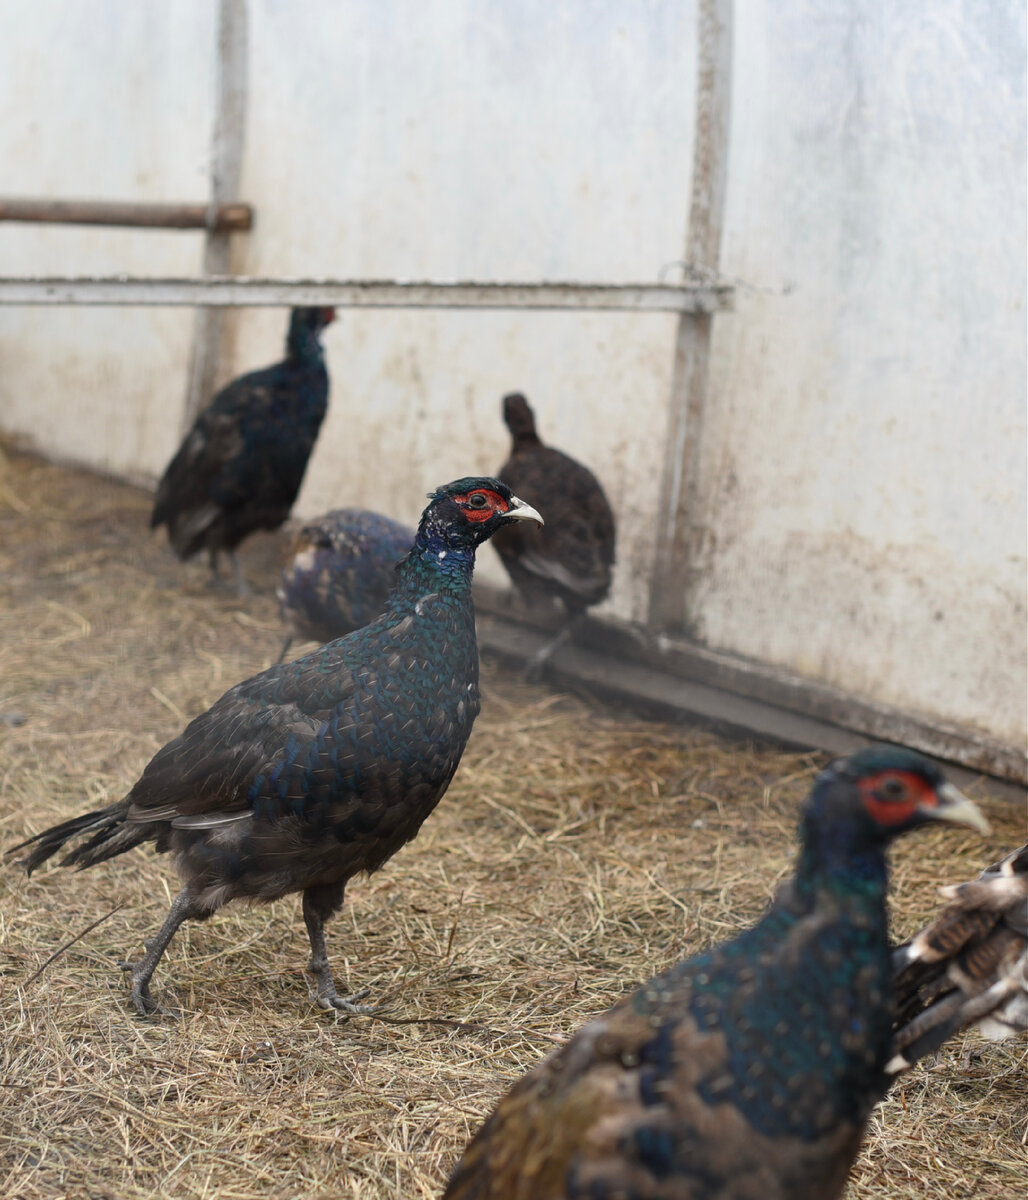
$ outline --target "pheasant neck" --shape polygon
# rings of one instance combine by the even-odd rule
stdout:
[[[513,434],[512,441],[512,453],[516,453],[525,450],[542,446],[542,442],[533,428],[528,430],[520,430]]]
[[[287,354],[289,361],[295,365],[309,368],[321,366],[324,360],[324,352],[317,332],[302,327],[297,329],[291,329],[287,342]]]
[[[410,553],[400,569],[396,594],[410,602],[423,596],[428,592],[438,592],[470,600],[475,557],[475,548],[446,535],[444,530],[421,530]]]
[[[869,834],[858,814],[849,819],[836,814],[830,822],[822,817],[816,796],[804,822],[804,840],[796,875],[796,888],[802,895],[825,891],[872,908],[880,908],[883,913],[888,876],[885,846],[880,839]]]

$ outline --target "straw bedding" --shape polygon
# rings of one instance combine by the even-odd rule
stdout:
[[[659,724],[533,685],[486,661],[483,711],[455,783],[416,841],[371,879],[355,882],[328,939],[340,987],[370,986],[382,1018],[336,1022],[311,1006],[302,969],[307,947],[296,897],[265,907],[231,906],[207,924],[184,926],[157,973],[154,990],[183,1016],[142,1021],[133,1016],[117,961],[138,955],[177,886],[166,861],[143,849],[85,873],[41,871],[30,880],[9,863],[0,867],[0,1193],[14,1200],[61,1197],[383,1198],[436,1196],[464,1142],[509,1084],[577,1027],[650,974],[755,920],[790,867],[797,811],[822,757],[724,740],[704,731]],[[177,564],[161,540],[147,535],[147,493],[9,451],[0,465],[0,846],[124,793],[154,751],[231,684],[271,663],[281,641],[272,588],[283,541],[266,535],[243,548],[246,571],[259,590],[245,602],[207,588],[202,564]],[[1027,1177],[1025,1041],[992,1046],[971,1034],[904,1079],[878,1111],[847,1196],[995,1200],[1017,1194]],[[899,845],[894,856],[893,923],[901,936],[931,915],[937,882],[968,877],[1023,837],[1024,814],[972,787],[995,826],[990,840],[957,829],[928,831]]]

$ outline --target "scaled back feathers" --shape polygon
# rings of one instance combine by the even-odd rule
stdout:
[[[942,782],[935,768],[921,758],[884,749],[838,762],[818,777],[804,813],[804,848],[793,877],[762,921],[736,938],[663,972],[587,1026],[509,1091],[469,1145],[445,1192],[445,1200],[834,1200],[842,1191],[871,1110],[889,1084],[884,1069],[891,1047],[890,975],[885,914],[885,842],[922,819],[881,820],[866,795],[898,777],[934,819],[974,820],[977,811]],[[922,796],[922,785],[932,792],[934,804]],[[873,825],[883,837],[866,836]]]

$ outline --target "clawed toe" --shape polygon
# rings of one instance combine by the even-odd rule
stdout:
[[[138,1015],[145,1017],[157,1014],[175,1016],[175,1013],[160,1006],[153,998],[149,989],[149,981],[143,982],[137,979],[135,974],[139,964],[127,961],[120,961],[117,965],[123,971],[133,975],[130,999]]]
[[[146,1017],[163,1011],[153,998],[147,985],[140,985],[134,980],[130,995],[130,999],[138,1015]]]
[[[379,1009],[379,1005],[361,1005],[357,1003],[370,993],[370,988],[364,988],[346,997],[340,996],[334,990],[329,993],[320,994],[312,997],[322,1010],[334,1013],[337,1017],[366,1016],[374,1014]]]
[[[148,1017],[160,1012],[164,1012],[153,999],[148,992],[143,992],[137,989],[133,989],[130,996],[131,1001],[138,1015],[142,1017]]]
[[[148,989],[139,989],[133,988],[130,998],[138,1015],[145,1018],[153,1016],[159,1016],[177,1020],[182,1019],[184,1015],[182,1011],[168,1007],[154,1000]]]

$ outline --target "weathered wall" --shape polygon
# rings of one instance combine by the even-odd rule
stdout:
[[[836,5],[828,0],[738,0],[723,268],[743,280],[736,313],[717,318],[702,454],[702,573],[685,615],[707,644],[805,672],[858,693],[1021,739],[1025,720],[1024,19],[1012,2]],[[429,278],[648,280],[683,251],[694,116],[695,2],[587,6],[568,0],[484,6],[468,0],[250,0],[250,99],[241,196],[257,206],[255,231],[235,241],[234,269],[251,274]],[[333,388],[330,414],[297,507],[302,514],[358,502],[413,520],[429,487],[460,473],[494,469],[506,454],[498,397],[519,387],[536,403],[543,435],[589,462],[606,482],[620,519],[619,577],[607,611],[638,621],[646,611],[675,325],[668,316],[348,312],[325,336]],[[0,124],[6,190],[12,194],[196,200],[206,195],[216,8],[209,0],[162,6],[39,0],[30,7],[5,4],[0,76],[12,116]],[[177,442],[193,320],[185,310],[0,309],[0,426],[61,455],[114,471],[157,474]],[[200,235],[0,226],[0,272],[193,274],[202,260]],[[276,358],[286,322],[279,310],[240,310],[229,320],[227,375]],[[502,578],[490,553],[482,571]]]
[[[686,220],[694,82],[694,4],[650,4],[640,22],[616,7],[535,1],[485,8],[468,0],[350,0],[344,5],[253,0],[249,6],[250,92],[242,195],[258,208],[256,230],[235,242],[234,268],[245,273],[416,278],[655,280],[663,263],[680,257]],[[672,317],[378,312],[346,314],[325,338],[332,381],[331,411],[297,507],[302,514],[345,503],[368,503],[413,520],[429,488],[469,470],[495,470],[507,452],[499,411],[501,393],[520,387],[536,405],[544,435],[596,466],[623,520],[621,570],[610,608],[641,619],[653,550],[652,507],[670,376]],[[110,46],[105,40],[118,6],[96,0],[76,11],[83,30],[60,29],[60,4],[22,14],[6,47],[13,62],[28,44],[47,69],[16,84],[19,103],[50,134],[51,149],[30,144],[12,193],[189,199],[204,195],[215,4],[169,5],[167,14],[138,15]],[[15,377],[0,382],[3,428],[32,435],[53,452],[119,471],[157,473],[176,442],[191,325],[186,313],[0,309],[0,353],[17,363]],[[198,235],[11,228],[1,229],[4,271],[194,273],[201,262]],[[286,322],[282,312],[243,309],[231,319],[226,376],[276,358]],[[71,120],[64,81],[73,76],[87,96]],[[130,71],[154,85],[144,104],[123,77]],[[503,573],[489,552],[482,569],[499,582]],[[50,429],[58,412],[68,435]],[[393,474],[384,490],[383,463]]]
[[[428,4],[351,0],[328,22],[320,4],[286,5],[257,0],[251,6],[253,89],[242,192],[258,199],[261,221],[247,244],[246,269],[253,274],[291,273],[373,278],[655,280],[663,263],[680,257],[686,221],[694,82],[694,5],[649,4],[641,21],[619,6],[545,0],[485,6],[470,0],[439,0]],[[621,566],[611,608],[636,620],[644,615],[653,548],[652,515],[668,391],[674,320],[668,316],[367,312],[347,314],[329,333],[332,409],[298,506],[305,513],[357,501],[415,519],[429,489],[457,475],[496,470],[507,454],[507,436],[498,413],[503,392],[522,389],[536,406],[543,436],[591,463],[604,480],[622,519]],[[241,357],[257,362],[280,335],[280,314],[241,317]],[[491,551],[482,555],[482,574],[501,582],[502,571]]]
[[[0,143],[4,193],[8,195],[129,200],[205,200],[207,192],[216,7],[207,0],[176,0],[175,5],[113,4],[108,0],[33,0],[30,6],[6,0],[0,6],[0,94],[3,98]],[[0,313],[0,429],[28,436],[48,452],[114,472],[158,473],[178,432],[192,329],[190,312],[154,309],[55,309],[2,307]],[[200,234],[0,224],[0,274],[193,274],[201,267],[202,242]]]
[[[734,105],[723,268],[767,290],[741,289],[735,316],[716,321],[712,389],[703,447],[706,542],[700,586],[689,602],[697,633],[707,643],[792,668],[873,698],[979,726],[1016,742],[1024,739],[1026,646],[1025,197],[1024,10],[1014,2],[835,5],[814,0],[742,0],[737,9]]]

